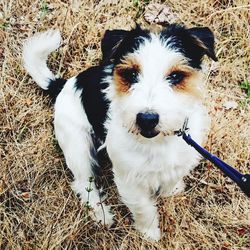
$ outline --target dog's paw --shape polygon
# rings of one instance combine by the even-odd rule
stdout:
[[[96,204],[98,205],[94,206],[90,214],[90,217],[95,221],[98,223],[102,223],[101,224],[106,226],[109,227],[114,223],[114,216],[110,211],[110,206],[108,206],[104,204]]]
[[[110,211],[110,207],[104,204],[99,196],[98,191],[94,188],[93,187],[89,195],[87,192],[87,184],[84,185],[78,181],[73,181],[71,187],[72,185],[72,188],[75,192],[80,198],[82,205],[86,208],[87,212],[87,213],[95,222],[100,223],[109,227],[113,224],[114,220],[113,219],[113,215]]]
[[[161,235],[159,227],[155,226],[151,226],[150,228],[144,227],[145,228],[141,227],[140,228],[136,227],[136,229],[142,233],[144,237],[148,239],[148,240],[159,241],[161,237]]]
[[[185,184],[183,180],[179,180],[181,181],[177,182],[172,191],[170,194],[171,195],[175,195],[180,193],[184,191],[185,189]]]
[[[160,229],[158,228],[157,228],[153,230],[148,230],[145,234],[146,238],[148,238],[150,240],[159,241],[161,237]]]

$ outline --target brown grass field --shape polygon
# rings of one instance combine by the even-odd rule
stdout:
[[[134,26],[135,21],[145,27],[151,27],[144,19],[145,8],[150,1],[136,0],[85,0],[79,1],[53,0],[49,1],[35,0],[0,0],[0,7],[0,227],[0,249],[159,249],[250,249],[250,200],[240,192],[239,188],[208,162],[204,161],[185,179],[187,184],[186,191],[178,195],[159,201],[160,223],[163,238],[158,242],[152,242],[145,239],[134,230],[126,210],[113,191],[108,200],[116,215],[117,225],[110,229],[97,225],[86,216],[86,211],[70,188],[71,175],[66,166],[63,155],[56,142],[53,131],[53,108],[49,100],[28,75],[22,65],[22,45],[25,39],[34,33],[52,28],[60,28],[64,41],[60,49],[51,55],[49,63],[53,71],[66,78],[73,76],[90,66],[97,64],[101,57],[100,48],[100,40],[106,29],[120,28],[129,29]],[[177,21],[191,27],[197,25],[208,26],[214,31],[216,38],[216,52],[219,59],[218,64],[207,60],[207,85],[208,89],[206,101],[212,120],[212,125],[206,148],[242,172],[250,173],[250,32],[250,0],[206,0],[196,1],[178,0],[165,1],[177,17]],[[233,101],[236,106],[229,108],[224,107],[228,101]]]

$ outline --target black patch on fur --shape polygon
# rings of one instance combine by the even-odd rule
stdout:
[[[67,80],[60,78],[54,80],[50,80],[49,86],[47,91],[46,89],[46,91],[49,95],[51,98],[53,103],[55,102],[56,98],[61,91],[65,84]]]
[[[166,45],[183,53],[185,57],[189,58],[189,63],[192,67],[200,69],[202,57],[206,54],[214,60],[217,60],[215,56],[214,49],[214,37],[212,32],[207,28],[198,28],[188,29],[183,26],[175,24],[172,24],[165,29],[160,33],[161,37],[165,42],[169,37],[170,39]],[[200,46],[197,40],[198,38],[202,42],[204,46]]]
[[[145,39],[150,39],[150,32],[147,30],[142,30],[139,25],[136,25],[136,27],[130,31],[116,30],[112,31],[108,31],[106,32],[102,41],[102,49],[105,53],[103,58],[103,62],[104,64],[108,64],[112,63],[115,65],[119,63],[124,56],[135,51],[143,41]]]
[[[215,61],[219,61],[218,60],[216,57],[214,49],[214,45],[215,41],[214,36],[212,32],[209,28],[205,27],[193,27],[195,28],[188,29],[188,31],[195,39],[199,39],[204,45],[205,48],[204,53],[208,56]]]
[[[91,164],[92,173],[94,177],[96,187],[99,189],[103,186],[103,180],[105,166],[110,162],[105,149],[98,151],[98,148],[102,145],[105,140],[106,134],[104,123],[107,117],[107,113],[109,106],[109,101],[105,97],[105,95],[102,91],[108,87],[108,83],[102,80],[109,75],[104,71],[104,67],[100,66],[96,66],[88,69],[82,72],[77,76],[76,85],[76,89],[81,91],[81,101],[88,120],[92,127],[91,137],[93,145],[90,150],[91,157],[95,160]],[[102,194],[99,195],[102,196]]]
[[[77,76],[76,88],[82,91],[81,96],[81,100],[89,122],[91,124],[96,137],[101,140],[104,141],[106,134],[104,126],[104,123],[106,119],[109,106],[109,103],[102,91],[103,90],[108,87],[108,83],[102,82],[103,78],[108,75],[104,72],[104,68],[100,66],[95,66],[97,67],[92,67],[81,73]]]
[[[116,48],[123,39],[129,32],[130,31],[120,30],[106,30],[101,42],[101,48],[103,57],[103,61],[110,59]]]
[[[95,180],[95,184],[98,189],[102,187],[105,191],[105,187],[107,187],[107,181],[106,177],[108,176],[108,171],[112,169],[111,168],[112,164],[105,147],[99,150],[98,151],[99,148],[102,144],[98,138],[97,138],[93,132],[92,131],[91,135],[93,146],[90,150],[91,155],[94,160],[95,158],[95,162],[92,162],[91,168]],[[100,194],[101,196],[104,194]]]
[[[100,189],[102,185],[101,178],[102,174],[102,170],[101,166],[98,161],[97,152],[98,149],[101,144],[99,140],[95,135],[93,131],[91,134],[91,137],[93,145],[90,149],[90,151],[91,157],[96,161],[92,161],[91,165],[91,169],[94,177],[96,187],[99,189]]]

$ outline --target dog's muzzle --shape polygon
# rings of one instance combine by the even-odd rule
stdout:
[[[136,123],[140,130],[140,134],[145,137],[148,138],[152,138],[159,134],[159,131],[155,129],[159,122],[159,114],[152,112],[146,112],[144,113],[138,113],[136,119]]]

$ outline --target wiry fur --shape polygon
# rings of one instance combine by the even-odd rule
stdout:
[[[42,34],[37,34],[28,40],[26,42],[23,49],[23,54],[24,66],[29,73],[36,82],[42,89],[47,90],[51,80],[55,80],[55,76],[49,69],[46,64],[47,59],[48,55],[59,47],[61,42],[61,36],[59,30],[50,30]]]
[[[38,84],[52,95],[57,87],[59,88],[55,104],[55,133],[66,159],[67,164],[73,173],[75,178],[72,187],[85,204],[89,200],[94,212],[95,219],[108,224],[112,224],[112,216],[109,210],[105,205],[101,206],[97,188],[94,185],[89,198],[86,189],[89,185],[89,177],[93,176],[93,166],[100,168],[96,155],[99,146],[106,147],[109,156],[113,165],[114,179],[122,200],[128,207],[132,213],[135,221],[135,227],[149,238],[159,240],[160,234],[155,198],[156,194],[167,196],[180,191],[183,187],[182,179],[199,161],[199,154],[173,133],[182,126],[186,117],[189,118],[189,126],[191,135],[198,143],[202,143],[209,125],[209,120],[201,98],[204,87],[202,81],[201,62],[204,53],[215,60],[213,38],[210,30],[189,29],[176,25],[172,25],[161,33],[155,34],[137,27],[131,31],[107,31],[102,42],[103,61],[100,66],[91,68],[77,76],[68,80],[56,79],[46,66],[46,57],[52,50],[57,48],[60,41],[58,31],[45,32],[32,38],[24,45],[24,64],[27,70]],[[152,138],[145,138],[136,121],[137,114],[150,111],[159,114],[159,122],[154,129],[158,134]],[[138,70],[137,75],[131,84],[123,80],[127,73],[119,78],[119,83],[114,75],[120,64],[125,62],[131,57],[136,64],[128,67],[134,67]],[[170,81],[168,76],[177,69],[185,72],[185,80],[180,88],[176,88]],[[117,88],[117,84],[127,84],[124,88]],[[42,49],[37,49],[42,44]],[[60,86],[55,82],[61,82]]]

